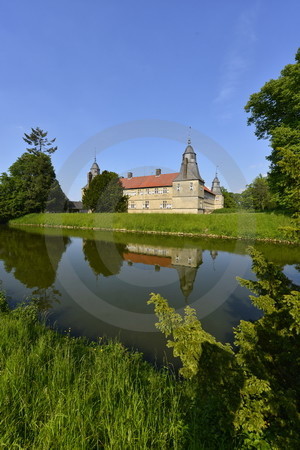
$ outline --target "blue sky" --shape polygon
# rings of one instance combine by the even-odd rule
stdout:
[[[178,171],[188,132],[183,128],[191,126],[191,140],[198,133],[216,142],[236,165],[243,177],[235,176],[236,168],[231,174],[223,169],[226,164],[221,153],[214,154],[216,148],[195,148],[201,175],[209,187],[218,161],[221,184],[236,192],[244,188],[242,178],[249,182],[260,173],[266,174],[268,167],[265,157],[270,151],[267,141],[257,141],[253,127],[248,127],[244,106],[252,93],[257,92],[270,78],[277,78],[281,70],[286,64],[294,62],[294,56],[300,44],[300,4],[298,0],[255,0],[251,2],[240,0],[184,0],[53,0],[49,1],[23,0],[0,1],[0,129],[0,172],[4,172],[26,149],[21,137],[36,125],[49,132],[49,138],[56,137],[59,149],[52,158],[59,180],[71,200],[78,200],[95,152],[101,169],[107,169],[123,174],[130,170],[139,175],[151,173],[157,166],[169,171]],[[159,128],[149,136],[138,129],[140,125],[150,120],[178,123],[182,143],[175,139],[176,132],[167,139]],[[101,143],[102,131],[110,128],[111,135],[121,125],[129,121],[131,129],[137,127],[129,139],[106,141],[106,149]]]

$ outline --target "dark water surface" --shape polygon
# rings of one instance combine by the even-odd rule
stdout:
[[[71,335],[83,335],[93,339],[104,336],[117,337],[127,346],[143,351],[147,359],[161,361],[166,350],[165,339],[156,329],[154,325],[157,320],[153,313],[153,306],[147,306],[150,292],[161,293],[179,313],[188,304],[195,308],[204,328],[219,340],[232,342],[233,336],[232,328],[242,320],[255,320],[260,317],[260,311],[253,307],[248,297],[249,292],[238,285],[235,276],[251,279],[255,276],[251,271],[251,258],[246,254],[247,243],[233,240],[209,240],[148,235],[91,231],[32,228],[12,228],[1,226],[0,231],[0,279],[13,307],[33,296],[39,299],[41,308],[47,308],[48,322],[64,333],[71,328]],[[295,283],[300,285],[300,274],[296,266],[300,261],[300,247],[269,244],[255,244],[256,248],[264,253],[270,260],[282,266],[285,274]]]

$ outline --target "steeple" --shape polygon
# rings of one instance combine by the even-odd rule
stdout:
[[[211,191],[215,194],[218,195],[222,195],[221,189],[220,186],[220,182],[217,175],[217,168],[216,171],[215,178],[213,179]]]
[[[204,180],[201,178],[198,167],[196,159],[196,154],[191,144],[191,140],[192,139],[188,138],[187,146],[183,154],[181,166],[179,175],[177,177],[174,181],[193,180],[200,180],[204,185]]]
[[[100,174],[100,169],[96,161],[96,157],[95,155],[94,162],[91,167],[90,171],[92,175],[92,179],[93,178],[98,175]]]

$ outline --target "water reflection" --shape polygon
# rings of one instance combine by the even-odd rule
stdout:
[[[140,349],[151,359],[162,360],[165,349],[165,338],[155,329],[156,318],[147,303],[150,292],[160,292],[178,312],[182,312],[187,302],[195,308],[204,328],[223,341],[232,340],[232,328],[241,320],[256,320],[260,314],[251,304],[248,291],[238,285],[235,277],[253,278],[250,258],[246,253],[247,243],[238,241],[192,239],[183,237],[140,235],[91,231],[0,227],[0,280],[3,279],[3,287],[14,298],[22,300],[25,296],[32,295],[39,298],[41,307],[50,308],[49,321],[62,330],[70,328],[75,335],[85,335],[92,339],[104,335],[112,337],[117,336],[128,346]],[[292,247],[276,246],[268,244],[255,244],[269,259],[286,267],[295,283],[300,284],[299,275],[295,265],[299,260],[299,249]]]
[[[89,264],[95,275],[102,275],[106,277],[119,274],[119,273],[123,263],[123,258],[122,256],[125,250],[126,246],[123,244],[117,244],[110,242],[99,240],[83,239],[83,250],[85,259]]]
[[[133,244],[131,243],[126,246],[126,250],[123,254],[123,259],[131,263],[140,263],[154,266],[156,271],[160,271],[160,267],[166,267],[175,269],[177,271],[180,282],[180,288],[186,301],[193,290],[195,280],[198,268],[202,263],[202,248],[179,248]]]
[[[61,238],[57,236],[51,236],[47,241],[47,245],[44,234],[27,233],[18,229],[10,229],[7,227],[1,227],[0,261],[2,260],[6,272],[13,274],[14,278],[22,283],[27,288],[31,290],[31,294],[37,299],[41,309],[48,309],[54,301],[58,301],[60,294],[59,290],[54,287],[57,269],[62,256],[71,242],[70,237],[64,236]]]

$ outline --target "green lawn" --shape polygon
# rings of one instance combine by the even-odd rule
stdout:
[[[203,235],[207,236],[214,235],[225,237],[256,239],[262,239],[285,240],[280,228],[291,225],[291,219],[287,216],[282,214],[262,213],[246,213],[213,214],[207,215],[163,214],[133,214],[119,213],[85,214],[73,214],[69,213],[61,214],[31,214],[11,221],[10,224],[26,224],[75,227],[126,230],[133,230],[142,232],[151,231],[159,232],[188,233]]]

